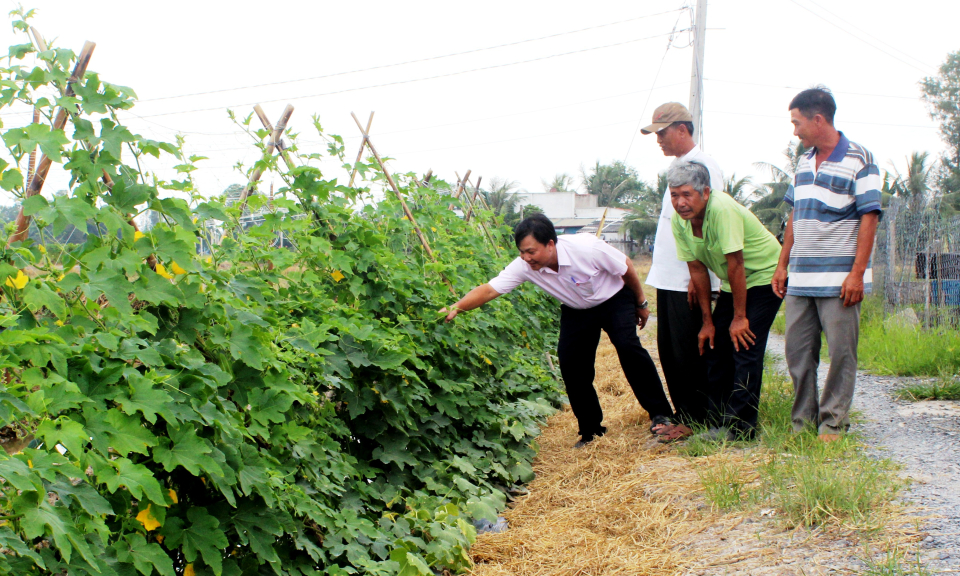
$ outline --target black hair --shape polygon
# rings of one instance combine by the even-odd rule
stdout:
[[[835,100],[831,92],[826,86],[819,85],[812,88],[802,91],[794,97],[789,106],[788,110],[798,109],[801,114],[806,118],[811,119],[817,114],[821,114],[829,124],[833,125],[835,113],[837,108]]]
[[[678,126],[684,126],[691,137],[695,136],[694,135],[694,123],[690,121],[676,121],[671,125]]]
[[[557,243],[557,235],[553,224],[550,219],[540,212],[522,220],[516,227],[514,232],[515,242],[518,248],[521,242],[528,236],[533,235],[534,239],[538,242],[545,245],[551,240]]]

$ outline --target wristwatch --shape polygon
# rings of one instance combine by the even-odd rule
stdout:
[[[641,309],[641,310],[649,308],[648,307],[648,300],[645,299],[644,301],[636,306],[637,309]]]

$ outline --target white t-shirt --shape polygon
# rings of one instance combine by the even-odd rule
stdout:
[[[690,279],[688,264],[678,259],[675,241],[672,231],[671,218],[675,212],[668,189],[663,198],[662,209],[658,221],[651,267],[646,280],[646,284],[664,290],[687,292]],[[710,173],[710,189],[723,191],[723,179],[722,172],[715,160],[701,150],[699,146],[695,146],[685,156],[676,158],[671,165],[681,161],[696,161],[705,165]],[[721,281],[710,271],[711,291],[719,291]]]
[[[624,287],[622,276],[627,272],[626,255],[590,233],[559,236],[557,244],[558,272],[546,267],[534,271],[520,256],[512,262],[496,277],[488,282],[500,294],[507,294],[525,281],[532,282],[567,306],[577,309],[586,309],[595,307],[611,298]]]

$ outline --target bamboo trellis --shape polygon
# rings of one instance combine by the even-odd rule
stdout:
[[[359,120],[353,112],[350,113],[363,137],[361,145],[361,152],[364,145],[366,146],[374,156],[384,175],[390,187],[398,199],[408,220],[411,222],[422,246],[423,246],[431,261],[436,262],[436,256],[431,248],[427,239],[418,225],[414,216],[405,201],[396,183],[386,167],[368,134]],[[445,275],[441,272],[441,277],[448,288],[453,295],[458,296],[452,285]]]

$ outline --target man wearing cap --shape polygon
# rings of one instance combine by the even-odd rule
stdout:
[[[593,382],[595,374],[595,357],[602,330],[606,332],[617,351],[624,374],[640,404],[649,413],[652,424],[670,425],[673,414],[652,359],[639,340],[636,326],[645,327],[649,312],[639,278],[631,260],[618,250],[591,234],[564,235],[558,239],[552,222],[541,213],[522,220],[515,229],[515,241],[520,255],[495,278],[473,289],[452,306],[443,309],[448,323],[460,313],[477,308],[529,280],[562,302],[558,348],[560,368],[572,410],[578,421],[581,440],[574,446],[580,449],[607,431],[602,425],[603,415]]]
[[[690,425],[707,423],[708,398],[706,364],[699,353],[697,337],[703,324],[699,304],[686,262],[678,260],[671,220],[675,212],[668,191],[664,196],[656,233],[652,264],[645,283],[657,289],[657,340],[659,356],[669,392],[678,418],[686,426],[660,431],[665,440],[674,440],[690,433]],[[673,163],[695,161],[707,166],[710,176],[710,188],[720,192],[723,188],[723,176],[718,164],[693,141],[694,126],[690,112],[680,103],[672,102],[661,105],[654,111],[651,125],[640,130],[644,134],[656,133],[658,143],[665,156],[676,157]],[[711,292],[718,292],[721,282],[714,273],[709,272]]]
[[[794,207],[785,230],[784,243],[773,282],[774,289],[786,300],[785,357],[796,390],[791,420],[797,432],[808,426],[816,428],[821,441],[835,441],[847,430],[856,377],[860,303],[872,284],[871,256],[877,225],[881,215],[881,179],[872,154],[861,146],[850,141],[834,127],[835,101],[828,89],[822,86],[802,91],[788,105],[795,134],[809,150],[800,160],[794,180],[783,200]],[[826,336],[830,360],[830,368],[823,386],[822,396],[818,394],[817,374],[821,345],[821,332]]]

